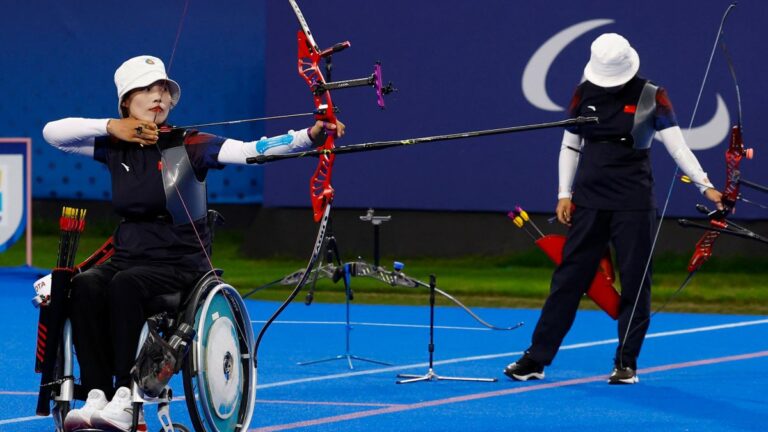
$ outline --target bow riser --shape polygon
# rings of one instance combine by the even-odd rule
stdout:
[[[740,174],[739,166],[745,154],[744,144],[742,138],[741,129],[740,125],[733,125],[729,147],[725,154],[726,164],[726,183],[723,193],[722,200],[728,212],[733,209],[739,196]]]
[[[325,79],[320,71],[318,63],[322,58],[322,54],[317,50],[313,39],[303,29],[297,32],[298,50],[298,72],[313,92],[313,99],[316,111],[315,119],[332,124],[337,124],[330,92],[326,91],[320,92],[314,90],[325,84]],[[335,155],[330,152],[321,155],[318,165],[310,181],[310,190],[314,219],[316,223],[322,219],[325,208],[333,201],[334,191],[330,184],[332,171]],[[335,146],[335,131],[326,129],[327,136],[325,142],[317,149],[321,151],[332,150]]]
[[[726,229],[728,225],[726,218],[734,209],[740,193],[740,163],[746,153],[744,146],[740,125],[733,125],[728,148],[725,153],[726,167],[726,177],[725,186],[722,193],[722,199],[723,209],[711,213],[709,223],[713,228]],[[714,243],[720,235],[721,231],[706,231],[696,245],[694,253],[689,262],[688,271],[693,272],[699,269],[712,255]]]

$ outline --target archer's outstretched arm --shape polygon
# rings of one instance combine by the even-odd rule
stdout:
[[[286,134],[268,138],[264,137],[257,141],[252,141],[246,142],[233,139],[226,139],[222,145],[218,155],[218,162],[222,164],[246,164],[246,158],[261,155],[290,153],[296,151],[305,150],[310,148],[314,145],[314,141],[310,137],[308,128],[298,131],[289,130]]]
[[[257,141],[246,142],[232,139],[228,139],[224,142],[218,155],[218,162],[224,164],[246,164],[246,158],[262,155],[268,155],[283,154],[306,150],[320,145],[324,143],[328,133],[334,132],[338,138],[344,134],[345,125],[338,120],[337,124],[332,124],[321,121],[317,121],[312,127],[298,131],[290,131],[286,134],[269,138],[264,137]]]

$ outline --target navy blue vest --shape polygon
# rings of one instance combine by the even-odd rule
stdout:
[[[662,125],[666,126],[670,124],[669,120],[658,121],[659,109],[656,96],[659,88],[647,80],[635,77],[617,92],[594,85],[587,81],[578,86],[571,108],[571,115],[594,116],[599,117],[599,124],[583,126],[573,132],[578,133],[585,141],[573,185],[573,201],[576,206],[607,210],[645,210],[657,208],[653,189],[654,183],[650,159],[650,148],[656,129]]]
[[[109,137],[97,138],[94,158],[103,162],[108,166],[112,181],[112,200],[116,213],[124,218],[114,234],[116,251],[112,261],[139,264],[156,264],[177,266],[188,270],[203,271],[209,268],[203,249],[210,251],[210,236],[206,222],[207,206],[205,178],[207,171],[196,173],[190,161],[185,141],[185,130],[176,130],[161,133],[157,145],[143,147],[135,143],[116,141]]]

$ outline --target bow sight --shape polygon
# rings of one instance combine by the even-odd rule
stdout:
[[[382,79],[382,70],[380,62],[376,62],[374,66],[374,71],[369,77],[356,79],[338,81],[334,82],[315,82],[311,87],[313,93],[317,96],[321,95],[326,91],[330,90],[341,89],[364,86],[373,86],[376,92],[378,106],[384,110],[385,104],[383,96],[396,91],[391,82],[384,86]],[[330,80],[331,72],[331,58],[329,54],[325,59],[326,77]],[[349,46],[349,42],[345,42],[346,46]]]
[[[320,50],[299,7],[295,0],[289,0],[301,27],[298,37],[300,43],[305,45],[308,53],[315,52],[318,59],[323,59],[325,63],[325,80],[314,77],[309,83],[312,93],[318,97],[331,90],[365,86],[373,86],[376,92],[378,106],[383,109],[385,108],[384,96],[397,90],[390,81],[385,87],[383,84],[381,62],[375,63],[373,72],[369,77],[331,82],[332,68],[332,55],[342,51],[351,46],[351,42],[346,41],[335,44],[332,47]],[[303,75],[305,65],[300,60],[299,71]]]

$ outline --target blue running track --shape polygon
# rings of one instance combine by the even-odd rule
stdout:
[[[251,431],[429,431],[452,432],[483,431],[768,431],[768,317],[663,313],[654,318],[640,360],[640,383],[632,386],[607,386],[617,336],[615,323],[602,312],[581,311],[558,356],[542,381],[512,382],[500,373],[506,364],[515,360],[527,346],[539,310],[485,308],[476,310],[484,319],[502,327],[524,321],[527,325],[513,332],[491,331],[480,327],[458,307],[436,308],[435,373],[446,376],[499,378],[497,383],[438,381],[396,385],[396,373],[427,373],[428,317],[425,291],[425,307],[352,305],[351,354],[390,363],[392,367],[354,360],[352,371],[344,359],[300,367],[297,362],[345,355],[345,305],[294,303],[268,332],[259,354],[257,405]],[[51,431],[52,419],[33,416],[39,378],[33,371],[37,311],[31,306],[31,275],[0,273],[0,327],[2,334],[0,362],[0,432]],[[255,331],[277,306],[275,302],[247,301]],[[172,405],[173,420],[188,424],[185,402],[181,399]],[[153,405],[145,409],[150,430],[160,430]],[[173,385],[179,395],[184,390],[178,377]]]

